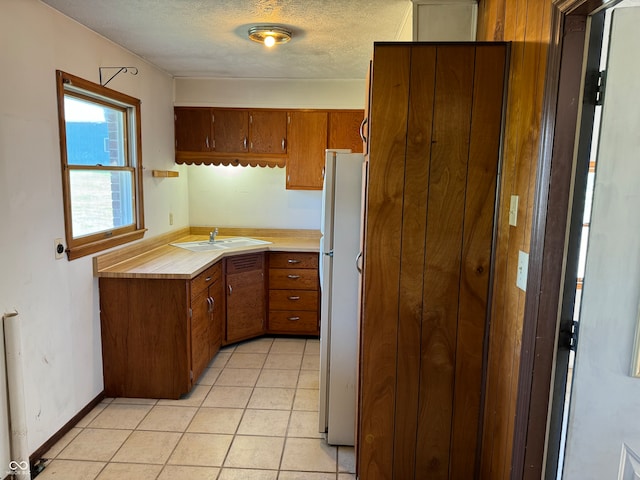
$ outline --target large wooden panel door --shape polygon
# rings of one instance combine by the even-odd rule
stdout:
[[[477,445],[481,411],[484,342],[487,313],[502,111],[503,88],[507,44],[422,44],[396,46],[381,44],[374,51],[370,124],[370,159],[364,252],[363,307],[361,326],[360,431],[358,441],[358,474],[365,479],[475,479]]]

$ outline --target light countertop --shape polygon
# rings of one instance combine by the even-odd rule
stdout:
[[[267,251],[278,252],[319,252],[319,239],[305,236],[251,236],[251,238],[267,241],[272,243],[246,247],[230,248],[224,250],[195,252],[167,244],[159,246],[109,266],[95,269],[95,277],[122,278],[192,279],[206,269],[225,257],[242,254]],[[209,240],[207,235],[188,235],[170,242],[173,243]],[[223,239],[228,236],[221,235],[217,238]]]

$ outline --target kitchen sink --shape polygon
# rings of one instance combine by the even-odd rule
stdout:
[[[260,245],[273,243],[266,241],[244,237],[233,237],[212,241],[199,241],[173,243],[170,245],[196,252],[222,250]]]

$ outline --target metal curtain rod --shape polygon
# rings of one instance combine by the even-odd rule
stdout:
[[[99,67],[99,72],[100,82],[101,86],[105,86],[114,78],[119,74],[124,72],[125,73],[129,73],[133,75],[137,75],[138,71],[137,67]],[[109,70],[107,69],[118,70],[103,83],[102,74],[103,76],[103,70]]]

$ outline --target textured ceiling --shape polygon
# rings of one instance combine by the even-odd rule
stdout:
[[[108,0],[41,0],[52,7],[177,77],[288,78],[340,79],[365,78],[373,42],[399,40],[398,36],[406,22],[411,22],[411,0]],[[269,49],[248,39],[247,30],[251,25],[277,23],[294,32],[290,43]]]

